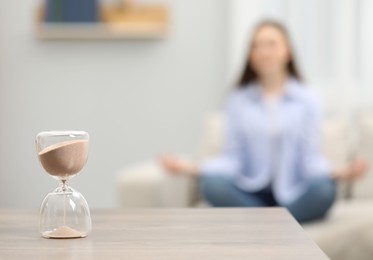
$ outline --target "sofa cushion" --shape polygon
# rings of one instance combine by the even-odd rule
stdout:
[[[373,200],[355,200],[348,200],[338,201],[333,207],[325,219],[315,222],[307,223],[302,225],[306,232],[331,259],[346,260],[344,259],[365,260],[372,259],[373,253]]]
[[[360,132],[360,137],[359,148],[356,155],[366,158],[371,165],[370,170],[361,180],[353,185],[353,196],[356,198],[373,198],[373,138],[373,112],[369,112],[361,113],[358,118],[358,125]]]
[[[196,180],[187,176],[171,175],[173,174],[168,173],[155,161],[149,161],[149,162],[122,169],[119,173],[117,182],[118,184],[119,198],[120,206],[124,208],[135,207],[183,207],[190,206],[196,198]]]
[[[215,112],[207,116],[204,127],[203,139],[201,145],[199,153],[198,151],[198,156],[203,158],[215,155],[219,153],[222,149],[224,136],[224,117],[222,112]]]

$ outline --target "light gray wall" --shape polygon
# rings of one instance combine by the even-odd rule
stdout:
[[[0,207],[21,207],[38,208],[45,194],[57,186],[56,181],[46,175],[38,163],[34,146],[34,138],[39,131],[51,129],[75,129],[88,131],[91,136],[90,158],[82,174],[71,181],[72,186],[83,193],[92,207],[116,207],[115,179],[117,171],[125,165],[151,158],[162,152],[192,153],[198,147],[204,115],[218,106],[226,85],[226,43],[226,1],[222,0],[163,0],[169,4],[171,13],[171,32],[168,38],[158,41],[59,41],[52,42],[40,41],[34,37],[33,10],[40,0],[13,1],[0,0]]]

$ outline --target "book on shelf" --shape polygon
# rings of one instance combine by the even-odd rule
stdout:
[[[45,22],[73,22],[82,23],[99,22],[99,6],[97,0],[46,0],[45,5]]]

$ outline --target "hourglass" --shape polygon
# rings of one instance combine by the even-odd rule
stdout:
[[[59,181],[60,185],[53,191],[47,194],[42,203],[40,211],[39,226],[39,230],[41,235],[46,238],[74,238],[85,237],[91,232],[91,219],[88,205],[84,197],[78,192],[69,186],[68,181],[82,170],[86,162],[88,154],[89,138],[88,133],[81,131],[50,131],[39,133],[36,137],[36,145],[38,156],[42,166],[48,174]]]

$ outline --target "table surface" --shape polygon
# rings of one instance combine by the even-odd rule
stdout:
[[[205,209],[134,209],[112,210],[92,210],[93,229],[92,234],[85,238],[73,239],[46,239],[41,237],[38,232],[38,210],[22,210],[0,209],[0,259],[132,259],[257,259],[329,259],[305,233],[301,227],[285,209],[281,208],[207,208]]]

